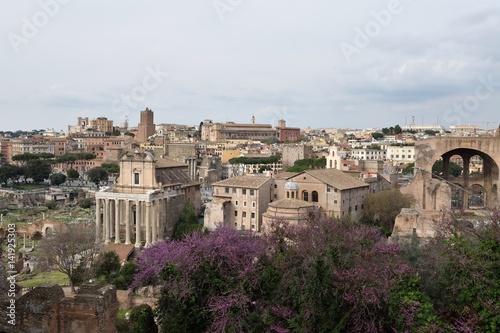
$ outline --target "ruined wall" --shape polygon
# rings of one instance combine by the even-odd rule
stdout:
[[[440,224],[443,219],[443,211],[427,210],[426,211],[415,209],[403,208],[400,214],[396,217],[395,224],[391,238],[394,239],[408,238],[414,236],[424,240],[435,237],[436,233],[436,227]]]
[[[95,287],[81,287],[77,294],[72,298],[66,298],[61,287],[53,284],[46,284],[35,288],[18,299],[18,323],[15,330],[8,332],[33,333],[116,333],[115,323],[118,310],[118,303],[115,286]]]

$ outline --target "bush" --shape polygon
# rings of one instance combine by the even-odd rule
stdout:
[[[53,200],[52,200],[47,203],[46,202],[46,207],[50,210],[54,210],[58,208],[58,206],[57,201]]]
[[[88,198],[83,198],[78,201],[78,205],[82,208],[88,209],[89,208],[92,206],[92,200]]]

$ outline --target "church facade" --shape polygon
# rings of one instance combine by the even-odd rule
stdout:
[[[136,247],[147,246],[155,242],[171,237],[176,223],[185,204],[189,203],[193,205],[198,213],[200,205],[200,184],[191,180],[188,174],[188,165],[159,156],[157,157],[151,152],[143,150],[136,150],[123,152],[119,159],[120,175],[114,186],[96,192],[96,239],[109,243],[112,242],[116,243],[135,244]]]

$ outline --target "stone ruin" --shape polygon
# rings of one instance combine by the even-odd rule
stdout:
[[[8,332],[33,333],[116,333],[115,325],[119,306],[116,294],[116,288],[110,285],[102,287],[90,286],[82,286],[74,297],[65,297],[63,289],[59,286],[54,284],[43,284],[22,296],[16,301],[17,314],[15,330],[11,326]]]

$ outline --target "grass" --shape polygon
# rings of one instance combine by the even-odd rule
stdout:
[[[23,288],[34,287],[41,285],[39,284],[48,283],[52,283],[60,285],[69,285],[69,280],[65,274],[57,271],[51,271],[47,272],[42,272],[38,273],[31,277],[25,280],[16,282]],[[17,277],[20,278],[20,276]]]

